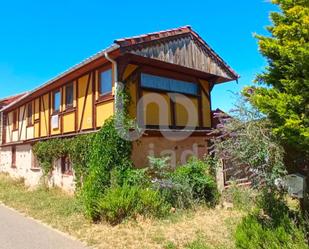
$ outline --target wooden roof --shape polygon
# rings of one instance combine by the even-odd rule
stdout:
[[[114,42],[120,46],[120,50],[124,53],[126,52],[135,54],[141,56],[183,66],[188,68],[193,69],[214,75],[219,77],[216,81],[216,83],[229,81],[238,79],[239,75],[205,42],[196,32],[192,30],[190,26],[185,26],[175,29],[167,30],[153,33],[145,34],[138,36],[115,40]]]

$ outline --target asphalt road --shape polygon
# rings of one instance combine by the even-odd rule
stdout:
[[[80,242],[73,240],[66,236],[60,233],[41,224],[36,221],[29,218],[25,217],[18,213],[1,205],[0,206],[0,249],[86,249],[86,247]]]

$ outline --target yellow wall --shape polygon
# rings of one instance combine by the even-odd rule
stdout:
[[[40,105],[39,98],[36,98],[34,102],[34,107],[35,105],[34,112],[34,119],[37,120],[39,119]]]
[[[114,114],[114,101],[110,100],[103,102],[99,102],[98,89],[99,69],[95,71],[95,89],[92,89],[93,85],[92,73],[84,75],[73,82],[73,86],[74,95],[73,106],[76,110],[65,112],[65,89],[67,82],[58,88],[61,92],[61,104],[59,116],[59,128],[55,129],[50,129],[51,117],[52,113],[53,93],[54,90],[32,100],[19,108],[19,130],[12,133],[13,125],[13,111],[8,114],[9,124],[7,128],[6,142],[18,141],[19,135],[22,140],[27,139],[58,135],[63,134],[98,128],[102,126],[105,120]],[[142,96],[146,96],[155,92],[148,90],[137,90],[138,78],[131,77],[138,67],[137,65],[129,64],[124,71],[122,81],[126,82],[126,86],[129,93],[131,102],[128,108],[131,118],[136,118],[136,110],[138,91]],[[175,111],[175,121],[177,126],[198,126],[199,122],[198,118],[189,120],[187,111],[178,101],[176,96]],[[145,125],[159,125],[159,107],[157,103],[153,102],[144,107],[144,115],[143,120]],[[162,98],[159,103],[164,103],[167,116],[167,120],[161,120],[161,125],[167,126],[172,125],[171,108],[170,98],[167,93],[156,93]],[[210,104],[206,94],[202,91],[202,100],[203,126],[210,127],[211,123],[211,119]],[[27,104],[32,102],[33,108],[33,114],[32,119],[33,127],[26,128],[27,124]],[[199,80],[200,85],[209,95],[209,83],[203,80]],[[190,96],[195,110],[198,110],[198,99]],[[88,92],[86,90],[88,84]]]
[[[101,127],[104,123],[104,121],[113,115],[114,109],[114,102],[112,101],[107,101],[109,102],[104,102],[97,105],[96,110],[96,121],[97,127]]]
[[[37,138],[39,137],[39,122],[36,122],[34,125],[34,137]]]
[[[63,115],[63,132],[65,133],[74,132],[75,130],[75,113],[73,112],[74,113],[70,113]]]
[[[204,91],[202,91],[202,103],[203,121],[203,126],[207,127],[211,127],[211,114],[210,103],[208,97],[204,92],[205,91],[209,96],[210,88],[209,84],[208,82],[204,80],[200,80],[201,87],[202,87]]]
[[[78,129],[87,129],[92,128],[92,114],[93,109],[92,96],[92,87],[91,76],[87,74],[81,78],[78,79]],[[88,86],[88,92],[87,89],[87,84]]]
[[[204,90],[205,91],[207,91],[205,92],[209,94],[210,87],[208,81],[204,80],[199,80],[200,82],[200,84]]]
[[[131,81],[127,83],[127,85],[128,93],[130,97],[130,101],[128,109],[129,116],[132,118],[135,118],[136,116],[137,97],[137,86],[136,81],[134,82]]]
[[[206,127],[211,127],[211,120],[210,105],[209,101],[207,97],[203,91],[202,94],[202,102],[203,118],[203,125]]]
[[[166,120],[160,120],[160,110],[159,106],[156,101],[152,102],[150,102],[147,106],[144,102],[144,109],[143,107],[144,113],[144,124],[147,125],[161,125],[166,126],[171,125],[171,118],[170,103],[170,99],[168,95],[164,93],[156,93],[159,97],[158,99],[160,103],[164,104],[166,112],[168,116]],[[153,93],[149,91],[143,91],[142,94],[143,97],[150,97],[149,94]],[[164,102],[161,102],[161,99],[164,99]]]
[[[199,122],[198,121],[198,101],[196,97],[188,97],[186,96],[191,102],[194,107],[194,109],[190,109],[185,107],[184,105],[179,103],[183,97],[177,95],[175,99],[175,103],[176,121],[176,125],[179,126],[185,126],[194,127],[198,126]],[[189,116],[188,112],[195,113],[194,118],[190,119],[189,120]]]
[[[40,122],[40,136],[43,137],[48,135],[49,127],[49,94],[46,94],[41,97],[41,104],[40,113],[41,117]]]

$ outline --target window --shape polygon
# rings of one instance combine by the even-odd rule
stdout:
[[[16,109],[13,113],[13,130],[17,130],[18,128],[18,112]]]
[[[11,167],[14,168],[16,167],[16,147],[14,146],[12,146],[12,154]]]
[[[70,158],[67,156],[63,157],[61,159],[61,173],[64,174],[72,174],[72,166]]]
[[[105,71],[103,71],[100,73],[99,90],[100,95],[104,95],[112,92],[112,71],[113,70],[109,69]]]
[[[164,77],[156,76],[142,73],[141,76],[141,86],[143,87],[161,90],[171,92],[181,93],[185,94],[196,95],[198,94],[198,87],[195,83],[178,80],[173,79]]]
[[[56,90],[53,94],[53,109],[54,113],[56,113],[60,111],[61,99],[61,95],[59,89],[57,92]]]
[[[32,102],[28,104],[27,107],[27,122],[28,126],[29,126],[33,125],[33,121],[32,116],[33,115]]]
[[[73,106],[73,101],[74,97],[73,96],[74,92],[73,83],[68,84],[65,88],[65,95],[66,93],[65,102],[66,109],[74,107]]]

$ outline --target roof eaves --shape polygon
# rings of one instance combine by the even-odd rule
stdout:
[[[23,96],[17,100],[1,109],[1,111],[4,111],[8,109],[14,105],[18,103],[22,100],[26,98],[30,95],[39,90],[49,85],[54,83],[56,81],[72,72],[93,61],[99,58],[105,54],[106,52],[108,53],[113,51],[120,47],[119,46],[118,44],[112,44],[112,45],[87,58],[75,65],[70,68],[59,74],[53,78],[47,81],[43,84],[36,88],[31,91],[28,92]]]
[[[215,52],[210,46],[198,33],[191,29],[191,34],[203,44],[217,59],[229,72],[235,76],[235,80],[239,79],[240,77],[240,75],[235,72],[223,59],[220,55]]]

